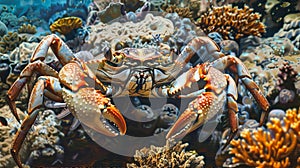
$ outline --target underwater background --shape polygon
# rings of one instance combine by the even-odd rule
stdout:
[[[187,135],[178,142],[170,140],[166,141],[164,137],[190,101],[190,99],[174,100],[173,106],[165,106],[166,100],[159,99],[151,100],[151,105],[145,100],[141,100],[140,105],[134,108],[120,107],[124,104],[131,103],[136,99],[119,97],[114,99],[115,104],[119,103],[121,113],[131,115],[137,118],[147,118],[147,121],[126,119],[128,139],[124,140],[96,136],[74,119],[73,115],[67,115],[65,107],[55,106],[45,97],[44,105],[22,144],[19,154],[24,167],[193,167],[300,167],[300,16],[300,2],[296,0],[283,1],[279,0],[112,0],[0,0],[0,143],[0,167],[17,167],[10,151],[16,132],[20,127],[7,102],[7,92],[24,68],[30,63],[30,59],[39,43],[48,35],[55,34],[65,43],[77,57],[84,61],[104,59],[106,53],[112,49],[116,51],[125,48],[148,48],[161,51],[165,56],[173,52],[178,55],[193,38],[200,36],[207,36],[213,40],[223,54],[238,57],[248,70],[252,78],[270,104],[269,115],[264,124],[259,127],[259,121],[262,110],[251,94],[240,81],[236,81],[238,94],[238,109],[237,116],[239,125],[237,134],[227,147],[223,149],[230,134],[230,128],[226,106],[223,113],[218,115],[218,124],[205,140],[201,140],[201,127]],[[27,115],[29,98],[32,88],[32,82],[17,94],[20,94],[15,100],[17,112],[22,122]],[[43,62],[57,70],[61,68],[54,53],[49,49]],[[209,54],[202,61],[193,60],[189,63],[194,66],[211,59]],[[116,148],[124,148],[126,154],[115,152]],[[41,75],[38,73],[33,76],[31,81],[36,80]]]

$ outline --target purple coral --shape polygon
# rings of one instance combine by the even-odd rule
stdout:
[[[280,71],[277,76],[279,77],[277,81],[277,89],[280,90],[284,89],[295,90],[295,83],[297,79],[296,78],[298,73],[297,73],[289,63],[285,62],[283,65],[283,67],[279,68]]]

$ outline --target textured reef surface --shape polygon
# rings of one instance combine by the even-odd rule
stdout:
[[[300,1],[291,0],[158,0],[0,0],[0,167],[18,167],[11,153],[12,146],[16,143],[21,144],[18,155],[24,167],[149,167],[275,167],[282,168],[287,167],[300,168]],[[78,84],[76,74],[64,74],[57,77],[59,86],[52,86],[47,78],[39,79],[46,74],[64,69],[60,53],[74,53],[76,59],[88,66],[92,73],[112,91],[97,97],[102,87],[86,76],[80,76],[80,80],[88,81]],[[225,80],[228,99],[221,99],[223,92],[213,86],[222,83],[223,76],[211,81],[214,74],[202,80],[196,80],[202,76],[185,73],[215,60],[217,56],[229,56],[241,61],[238,67],[229,66],[232,71],[224,70],[225,76],[233,81]],[[81,106],[83,102],[76,102],[73,107],[66,105],[67,98],[60,98],[62,93],[56,88],[66,89],[69,83],[85,88],[92,86],[84,95],[91,98],[86,106]],[[198,108],[197,114],[186,116],[185,120],[194,122],[186,123],[182,122],[177,135],[182,134],[200,119],[205,120],[205,124],[181,137],[180,140],[166,139],[171,128],[185,110]],[[269,103],[268,116],[260,126],[260,117],[263,113],[262,103],[256,101],[252,91],[243,84],[249,84],[245,78],[244,67]],[[126,121],[127,132],[124,136],[108,137],[97,132],[91,126],[98,121],[105,123],[103,127],[115,133],[119,128],[118,122]],[[190,96],[201,94],[203,88],[214,91],[219,97],[217,105],[199,101],[199,107],[193,106],[195,102]],[[92,110],[92,102],[99,99],[102,106],[98,109],[103,115],[91,117],[88,121],[78,111],[72,112],[77,103],[84,110]],[[24,140],[15,142],[15,138],[24,121],[28,122],[31,115],[36,115]],[[199,118],[193,117],[210,108],[223,107],[215,112],[216,117]],[[13,99],[15,104],[11,103],[8,91],[19,78],[20,83],[13,91],[16,95]],[[105,112],[116,107],[125,118],[121,121],[113,118],[118,115],[116,111],[110,115]],[[71,50],[57,50],[62,46],[59,40],[47,41],[44,37],[57,37]],[[31,56],[42,50],[37,56],[42,63],[33,68]],[[203,45],[197,48],[198,44],[187,45],[198,37],[206,40]],[[237,132],[229,143],[227,139],[232,136],[230,127],[237,122]],[[237,112],[233,114],[235,107],[231,101],[234,97],[236,85]],[[65,82],[63,75],[74,77],[71,82]],[[34,84],[43,81],[48,81],[38,89]],[[71,90],[78,95],[79,91],[71,87]],[[179,87],[168,92],[163,91],[175,87]],[[39,46],[46,43],[52,47]],[[166,93],[170,98],[161,97]],[[175,64],[179,65],[175,68],[169,68]],[[16,105],[15,114],[11,111]],[[93,88],[98,90],[89,94]],[[35,108],[41,109],[35,114]],[[15,117],[19,115],[20,123]],[[102,98],[111,95],[110,99]],[[214,48],[221,51],[213,52]],[[42,69],[43,65],[50,67]],[[86,69],[82,73],[89,73]],[[232,72],[242,73],[237,75]],[[189,96],[177,96],[183,94]],[[41,100],[41,104],[35,105]],[[192,90],[196,88],[201,91]],[[57,36],[47,36],[53,34]]]

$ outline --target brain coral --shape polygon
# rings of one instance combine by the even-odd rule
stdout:
[[[50,25],[50,29],[52,33],[57,32],[61,34],[65,35],[69,33],[73,30],[81,27],[82,25],[82,20],[78,17],[66,17],[57,20]]]
[[[287,167],[295,167],[300,164],[300,138],[300,110],[294,109],[290,109],[286,111],[283,121],[278,118],[271,118],[267,125],[267,129],[259,128],[251,131],[248,129],[243,130],[241,133],[241,138],[236,140],[231,141],[230,153],[234,155],[232,159],[232,163],[243,163],[249,166],[254,167],[276,167],[280,168]]]
[[[273,36],[284,37],[289,38],[298,49],[300,49],[300,13],[296,13],[294,14],[290,14],[284,17],[284,23],[283,28],[282,28]]]
[[[137,163],[128,163],[127,166],[129,168],[136,168],[140,167],[147,168],[156,167],[161,168],[168,167],[189,168],[187,167],[199,168],[204,166],[203,156],[198,156],[198,154],[194,151],[186,151],[186,147],[188,146],[188,143],[182,144],[182,142],[181,141],[176,144],[172,141],[168,140],[166,146],[162,147],[160,147],[150,146],[150,148],[146,148],[146,147],[140,150],[136,151],[136,154],[134,155],[134,159]]]
[[[1,38],[0,43],[0,52],[2,53],[6,53],[13,50],[14,49],[18,46],[23,42],[27,40],[28,39],[24,36],[19,36],[17,32],[8,32],[8,34],[7,34]]]
[[[252,9],[245,5],[243,9],[238,9],[237,7],[233,7],[230,5],[219,7],[213,7],[209,12],[205,13],[196,21],[196,25],[203,29],[203,31],[207,34],[211,32],[216,32],[220,33],[223,37],[223,39],[233,39],[237,40],[243,37],[248,35],[261,36],[261,33],[265,33],[265,26],[259,20],[261,15],[257,13],[253,13],[253,9]]]
[[[0,21],[0,36],[5,36],[3,35],[7,34],[8,30],[5,24],[4,23]]]
[[[130,22],[120,23],[122,22],[114,22],[110,24],[105,24],[101,23],[96,25],[91,25],[91,31],[89,40],[83,45],[82,49],[90,51],[94,56],[97,56],[103,52],[104,52],[107,47],[110,47],[120,41],[125,41],[134,37],[146,36],[159,34],[163,36],[169,36],[174,33],[174,27],[172,21],[161,16],[153,16],[153,14],[147,14],[144,19],[136,23]]]

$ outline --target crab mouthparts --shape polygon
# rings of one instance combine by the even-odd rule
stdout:
[[[169,131],[166,137],[166,139],[176,139],[183,138],[187,133],[188,135],[189,131],[192,127],[197,118],[197,114],[194,113],[184,112],[175,123]]]

